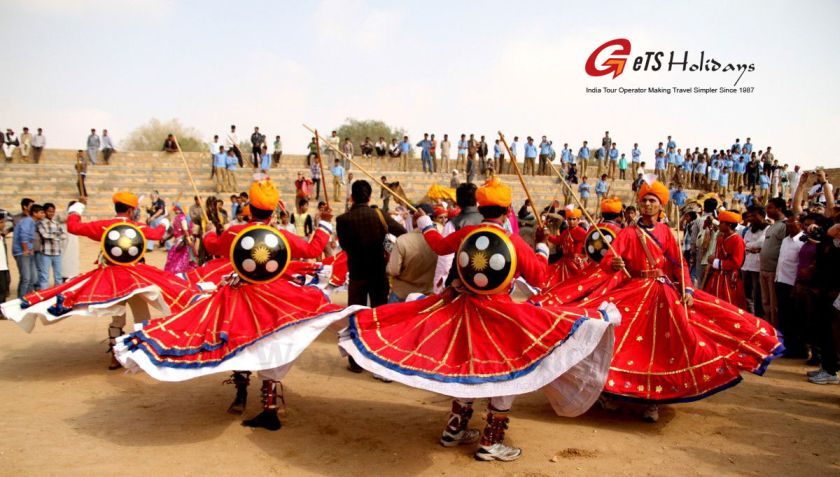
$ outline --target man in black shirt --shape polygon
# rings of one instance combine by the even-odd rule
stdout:
[[[349,210],[336,218],[336,231],[339,243],[347,255],[349,276],[348,293],[348,305],[367,305],[374,307],[386,304],[389,291],[389,285],[386,273],[386,263],[384,245],[386,234],[397,236],[407,233],[405,228],[379,209],[372,208],[369,204],[372,192],[370,184],[365,180],[357,180],[352,184],[351,191],[352,205]],[[353,373],[362,371],[351,358],[349,368]]]
[[[265,136],[259,132],[259,127],[255,127],[254,132],[251,136],[250,140],[252,145],[252,161],[255,169],[259,168],[261,156],[261,150],[262,146],[265,142]]]

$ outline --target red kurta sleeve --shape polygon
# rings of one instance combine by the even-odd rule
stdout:
[[[279,232],[284,235],[289,242],[291,257],[297,259],[303,259],[318,258],[323,252],[330,238],[329,234],[325,231],[319,228],[315,233],[310,242],[286,230],[280,230]]]
[[[95,241],[100,241],[103,232],[114,220],[107,220],[86,222],[82,222],[80,214],[74,213],[70,213],[67,219],[67,226],[68,232],[76,235],[83,236]]]
[[[574,243],[574,253],[578,254],[582,254],[585,240],[588,231],[582,227],[578,226],[569,230],[571,236]]]
[[[154,228],[151,228],[144,224],[140,224],[132,221],[133,224],[139,228],[147,240],[160,240],[164,238],[166,234],[166,227],[162,224],[161,224]]]
[[[432,250],[438,255],[448,255],[457,252],[463,238],[472,230],[479,226],[467,226],[444,237],[437,231],[435,227],[431,227],[427,230],[423,232],[424,237]]]
[[[542,287],[547,277],[547,258],[544,256],[535,252],[518,234],[511,234],[510,239],[514,246],[517,256],[517,270],[527,282],[536,286]]]

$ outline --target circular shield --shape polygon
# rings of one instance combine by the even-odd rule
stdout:
[[[496,227],[481,227],[470,232],[463,240],[456,255],[456,266],[458,274],[465,287],[477,294],[494,294],[506,291],[512,281],[516,268],[516,254],[513,244],[505,231]]]
[[[241,279],[251,283],[265,283],[270,282],[282,275],[290,262],[290,247],[288,241],[277,229],[261,224],[256,224],[241,230],[236,236],[231,244],[230,255],[231,264]]]
[[[124,222],[116,222],[105,229],[100,241],[100,247],[104,258],[110,263],[116,265],[133,265],[143,258],[146,248],[146,240],[141,230],[136,226],[130,223]]]
[[[609,250],[608,243],[612,243],[617,235],[611,228],[604,226],[592,227],[586,235],[584,245],[584,249],[588,257],[599,263]]]

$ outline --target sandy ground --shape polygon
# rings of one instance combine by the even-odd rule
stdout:
[[[220,384],[226,376],[216,375],[181,383],[156,382],[144,374],[129,375],[121,371],[108,371],[105,339],[108,319],[73,318],[48,327],[39,326],[27,336],[13,322],[0,321],[0,400],[6,404],[1,420],[3,436],[0,446],[0,475],[99,475],[131,473],[181,475],[401,475],[495,475],[518,476],[573,475],[840,475],[840,386],[816,386],[803,381],[806,368],[801,361],[780,360],[773,364],[765,377],[747,376],[739,386],[700,402],[662,407],[658,424],[646,424],[631,415],[593,409],[576,420],[555,417],[545,397],[538,393],[518,398],[514,407],[508,441],[525,449],[523,458],[511,464],[474,462],[471,448],[443,449],[436,443],[448,410],[449,398],[347,372],[338,356],[335,333],[325,332],[301,357],[285,382],[288,412],[278,433],[240,427],[240,418],[225,413],[234,389]],[[246,417],[259,410],[259,384],[253,383]],[[89,241],[83,243],[83,264],[91,262],[97,248]],[[164,253],[156,250],[148,262],[162,266]]]

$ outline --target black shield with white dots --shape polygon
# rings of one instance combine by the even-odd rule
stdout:
[[[232,243],[230,253],[230,260],[237,273],[243,280],[253,283],[262,283],[271,282],[283,274],[290,261],[290,249],[288,241],[277,229],[264,225],[254,225],[244,229],[237,234]]]

